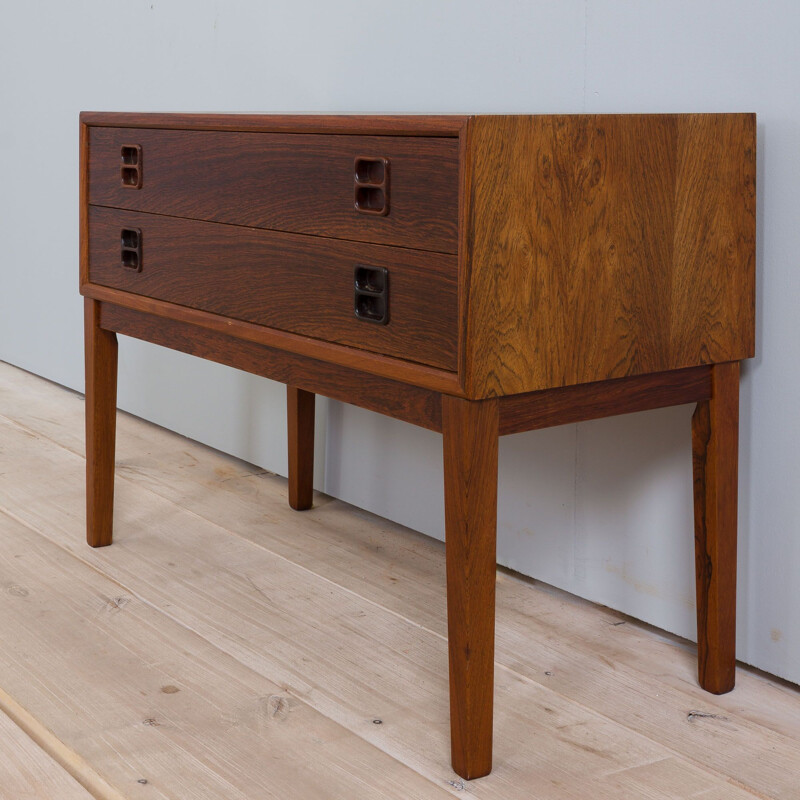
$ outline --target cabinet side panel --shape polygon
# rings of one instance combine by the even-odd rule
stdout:
[[[473,120],[467,333],[466,384],[468,396],[480,397],[537,390],[747,357],[752,351],[754,220],[752,205],[754,174],[753,118],[748,115],[583,115],[579,116],[481,117]]]
[[[673,360],[681,364],[716,363],[753,357],[755,349],[756,140],[756,120],[753,114],[725,115],[692,115],[682,120],[679,130],[679,144],[676,174],[676,203],[674,272],[671,315],[673,324],[670,343]]]

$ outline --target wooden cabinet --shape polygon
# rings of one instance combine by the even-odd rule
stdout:
[[[754,353],[755,181],[755,117],[749,114],[342,117],[83,113],[81,117],[81,291],[86,297],[88,540],[94,547],[112,542],[116,333],[131,335],[285,382],[288,387],[290,503],[299,510],[311,505],[314,395],[319,393],[442,432],[445,482],[453,767],[465,778],[481,777],[491,769],[497,439],[500,435],[672,404],[698,403],[693,423],[700,681],[711,692],[730,690],[734,672],[738,363]]]

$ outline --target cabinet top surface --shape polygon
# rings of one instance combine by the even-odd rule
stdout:
[[[377,135],[395,135],[458,136],[469,117],[465,115],[332,115],[308,114],[217,114],[171,113],[95,112],[83,111],[80,115],[81,124],[95,126],[212,130],[345,134],[366,133]]]
[[[574,117],[626,117],[631,119],[658,116],[683,118],[709,116],[756,116],[752,114],[586,114],[560,115],[536,114],[487,115],[459,114],[409,114],[387,115],[339,114],[254,114],[230,113],[155,113],[83,111],[80,115],[81,123],[88,126],[133,127],[177,129],[251,131],[342,134],[365,133],[376,135],[397,135],[458,136],[470,120],[475,118]]]

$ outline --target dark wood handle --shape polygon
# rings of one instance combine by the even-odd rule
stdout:
[[[123,187],[128,188],[140,189],[142,186],[143,170],[142,157],[142,149],[140,145],[136,144],[123,144],[121,147],[120,157],[121,161],[120,170],[121,183]]]
[[[355,186],[355,209],[360,213],[385,216],[389,213],[389,160],[385,158],[365,157],[356,157],[355,162],[354,176]]]
[[[142,268],[142,231],[138,228],[122,228],[120,235],[121,250],[120,255],[120,263],[123,268],[137,272],[141,272]]]

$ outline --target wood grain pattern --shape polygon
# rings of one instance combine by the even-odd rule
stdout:
[[[454,371],[457,366],[457,305],[456,262],[453,256],[333,240],[95,207],[90,209],[89,275],[92,282],[225,316]],[[354,269],[361,265],[389,270],[389,323],[381,326],[358,319],[354,313]],[[140,273],[120,266],[120,228],[136,228],[142,231],[143,267]]]
[[[471,397],[510,394],[743,358],[753,354],[755,123],[754,115],[700,115],[477,117],[470,120],[470,229],[464,267],[469,283],[464,337],[466,346],[466,393]]]
[[[115,333],[100,328],[100,304],[88,298],[84,300],[85,359],[86,449],[86,517],[87,541],[93,548],[111,544],[113,527],[117,368],[117,341]]]
[[[706,400],[711,396],[711,367],[703,366],[600,382],[590,383],[504,397],[500,397],[500,435],[510,434],[576,422]]]
[[[85,111],[80,114],[81,123],[90,126],[184,130],[206,130],[284,133],[414,136],[458,136],[468,120],[467,116],[455,114],[447,115],[408,114],[402,115],[364,115],[350,114],[334,115],[300,114],[285,115],[275,114],[223,114],[100,112]]]
[[[451,751],[453,768],[462,778],[473,779],[487,775],[492,767],[495,607],[497,483],[499,410],[497,400],[474,402],[445,396],[442,400],[445,505],[448,637],[450,680]]]
[[[676,206],[671,307],[670,351],[677,362],[688,363],[699,358],[705,363],[717,363],[754,357],[755,353],[754,297],[755,291],[756,177],[756,132],[755,115],[690,115],[681,121],[678,131],[676,175]]]
[[[441,431],[441,395],[436,392],[286,352],[192,325],[181,321],[167,319],[102,302],[100,323],[104,329],[121,333],[237,368],[318,394],[385,414],[436,431]]]
[[[90,132],[89,165],[89,203],[210,221],[452,253],[457,252],[458,144],[456,139],[416,137],[332,136],[317,135],[107,128],[91,127]],[[363,215],[354,209],[354,164],[356,157],[381,157],[390,160],[390,209],[387,216]],[[141,146],[144,163],[143,183],[140,190],[125,188],[120,181],[120,147],[134,143]]]
[[[315,429],[315,394],[290,385],[287,388],[288,469],[288,493],[290,506],[296,510],[306,510],[312,507],[313,499],[314,435]]]
[[[712,366],[712,395],[709,400],[699,403],[692,419],[692,446],[693,452],[698,654],[699,678],[702,687],[715,694],[732,691],[735,681],[738,455],[739,362],[733,362]]]
[[[232,320],[220,315],[189,308],[107,287],[87,283],[80,288],[84,296],[151,315],[163,320],[175,320],[213,332],[223,334],[291,353],[325,361],[334,365],[352,368],[358,371],[438,392],[461,394],[458,375],[444,370],[339,345],[242,321]]]

